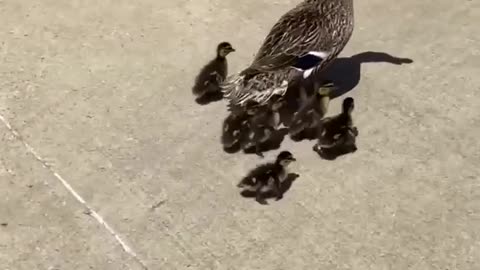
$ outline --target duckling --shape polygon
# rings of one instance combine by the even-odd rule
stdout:
[[[282,151],[277,157],[275,162],[266,163],[258,166],[254,169],[244,178],[237,185],[237,187],[241,188],[245,191],[254,191],[255,193],[256,201],[262,204],[268,204],[263,195],[268,192],[273,191],[276,196],[276,200],[280,200],[283,196],[281,189],[282,182],[286,180],[288,173],[287,167],[292,162],[297,161],[289,151]]]
[[[301,106],[294,116],[290,125],[289,130],[291,137],[295,137],[301,134],[302,132],[310,130],[316,127],[318,123],[324,116],[327,113],[330,100],[330,95],[332,91],[336,88],[332,81],[326,81],[320,87],[314,86],[317,90],[312,96],[308,97],[303,97]]]
[[[243,149],[248,149],[255,146],[255,153],[259,156],[263,158],[264,156],[260,148],[261,145],[270,139],[272,134],[277,131],[280,124],[280,116],[279,109],[284,105],[284,101],[280,99],[275,101],[272,99],[267,106],[263,106],[256,109],[253,114],[248,123],[250,131],[246,142],[243,146]]]
[[[231,148],[235,145],[243,144],[245,138],[249,132],[249,124],[248,126],[249,118],[256,112],[252,109],[243,111],[232,111],[229,115],[224,121],[223,123],[221,141],[224,148],[225,149]]]
[[[217,45],[216,57],[203,67],[200,72],[195,79],[195,83],[192,89],[193,94],[197,96],[197,100],[207,95],[222,95],[221,90],[219,85],[224,81],[228,73],[228,65],[226,57],[229,53],[236,51],[229,42],[222,42]]]
[[[322,119],[318,127],[318,142],[312,149],[318,153],[319,153],[324,149],[331,149],[339,147],[351,147],[354,152],[356,149],[355,141],[358,134],[358,129],[353,124],[353,120],[351,115],[354,108],[354,98],[348,97],[343,100],[341,113],[335,116]]]

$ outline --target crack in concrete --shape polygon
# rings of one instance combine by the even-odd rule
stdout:
[[[55,176],[69,192],[73,197],[85,207],[90,217],[91,216],[111,234],[126,253],[130,255],[144,270],[148,270],[146,264],[139,258],[135,252],[119,235],[103,218],[103,217],[94,210],[72,187],[60,174],[56,172],[52,166],[35,151],[22,137],[11,125],[7,119],[0,115],[0,121],[4,124],[14,137],[22,143],[30,154],[48,170]]]

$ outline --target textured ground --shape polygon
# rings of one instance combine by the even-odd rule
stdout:
[[[229,40],[238,49],[230,58],[232,72],[248,64],[263,38],[278,17],[298,2],[293,0],[262,1],[258,0],[99,1],[3,0],[0,4],[0,224],[0,268],[14,270],[51,269],[249,269],[368,269],[469,270],[480,269],[480,97],[479,2],[463,0],[356,1],[356,28],[351,41],[331,71],[356,100],[356,123],[360,131],[357,153],[330,161],[321,160],[313,153],[309,142],[294,143],[286,139],[282,146],[295,154],[299,161],[293,168],[300,175],[284,198],[265,207],[239,196],[234,184],[260,159],[251,155],[223,153],[219,144],[220,123],[227,113],[223,101],[202,107],[193,102],[190,90],[195,73],[213,55],[216,42]],[[342,97],[332,101],[331,113],[338,112]],[[394,57],[411,58],[414,63],[399,65]],[[267,159],[274,158],[278,150],[267,153]]]

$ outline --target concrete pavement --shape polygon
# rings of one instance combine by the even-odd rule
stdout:
[[[293,168],[300,175],[284,198],[265,207],[240,196],[234,184],[261,159],[251,155],[223,153],[219,141],[219,134],[226,111],[223,101],[201,107],[194,102],[190,90],[197,71],[214,54],[215,44],[228,39],[237,50],[229,59],[232,73],[247,65],[275,20],[299,1],[217,0],[145,1],[52,1],[2,0],[0,4],[0,114],[6,121],[0,123],[0,223],[7,223],[0,227],[0,265],[2,269],[249,269],[450,269],[469,270],[480,269],[480,142],[480,77],[480,31],[476,23],[480,15],[480,4],[476,1],[356,1],[356,28],[351,41],[334,68],[334,75],[356,100],[355,120],[360,132],[358,152],[332,161],[320,160],[311,150],[312,143],[285,140],[281,149],[288,149],[297,156],[298,162]],[[413,63],[400,65],[390,56],[413,59]],[[331,114],[340,110],[341,97],[331,103]],[[272,159],[278,151],[267,152],[266,159]]]

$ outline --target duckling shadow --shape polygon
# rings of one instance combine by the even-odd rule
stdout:
[[[314,81],[327,79],[332,81],[336,84],[338,88],[333,95],[332,99],[343,95],[354,89],[359,83],[361,79],[361,66],[365,63],[388,63],[396,65],[409,64],[413,63],[412,59],[393,56],[387,53],[369,51],[361,53],[348,57],[337,58],[324,72],[316,73],[311,77],[311,84]]]
[[[332,149],[323,148],[319,151],[317,153],[321,158],[327,160],[332,161],[336,159],[341,156],[354,153],[358,150],[356,146],[341,146],[343,147],[330,148]]]
[[[261,152],[265,152],[279,149],[280,148],[283,141],[288,133],[288,129],[287,128],[283,128],[276,131],[272,134],[270,139],[263,143],[259,147]],[[255,147],[251,147],[251,148],[244,149],[244,153],[247,154],[255,154]]]
[[[220,92],[215,92],[211,93],[208,93],[195,99],[195,102],[200,105],[207,105],[213,102],[215,102],[219,101],[223,99],[223,94]]]
[[[286,179],[281,183],[280,190],[282,194],[284,194],[292,187],[293,183],[300,175],[295,173],[289,173]],[[243,190],[240,194],[242,197],[247,198],[254,198],[256,195],[255,191]],[[270,199],[276,197],[273,191],[270,191],[265,193],[264,192],[263,197],[266,199]]]

